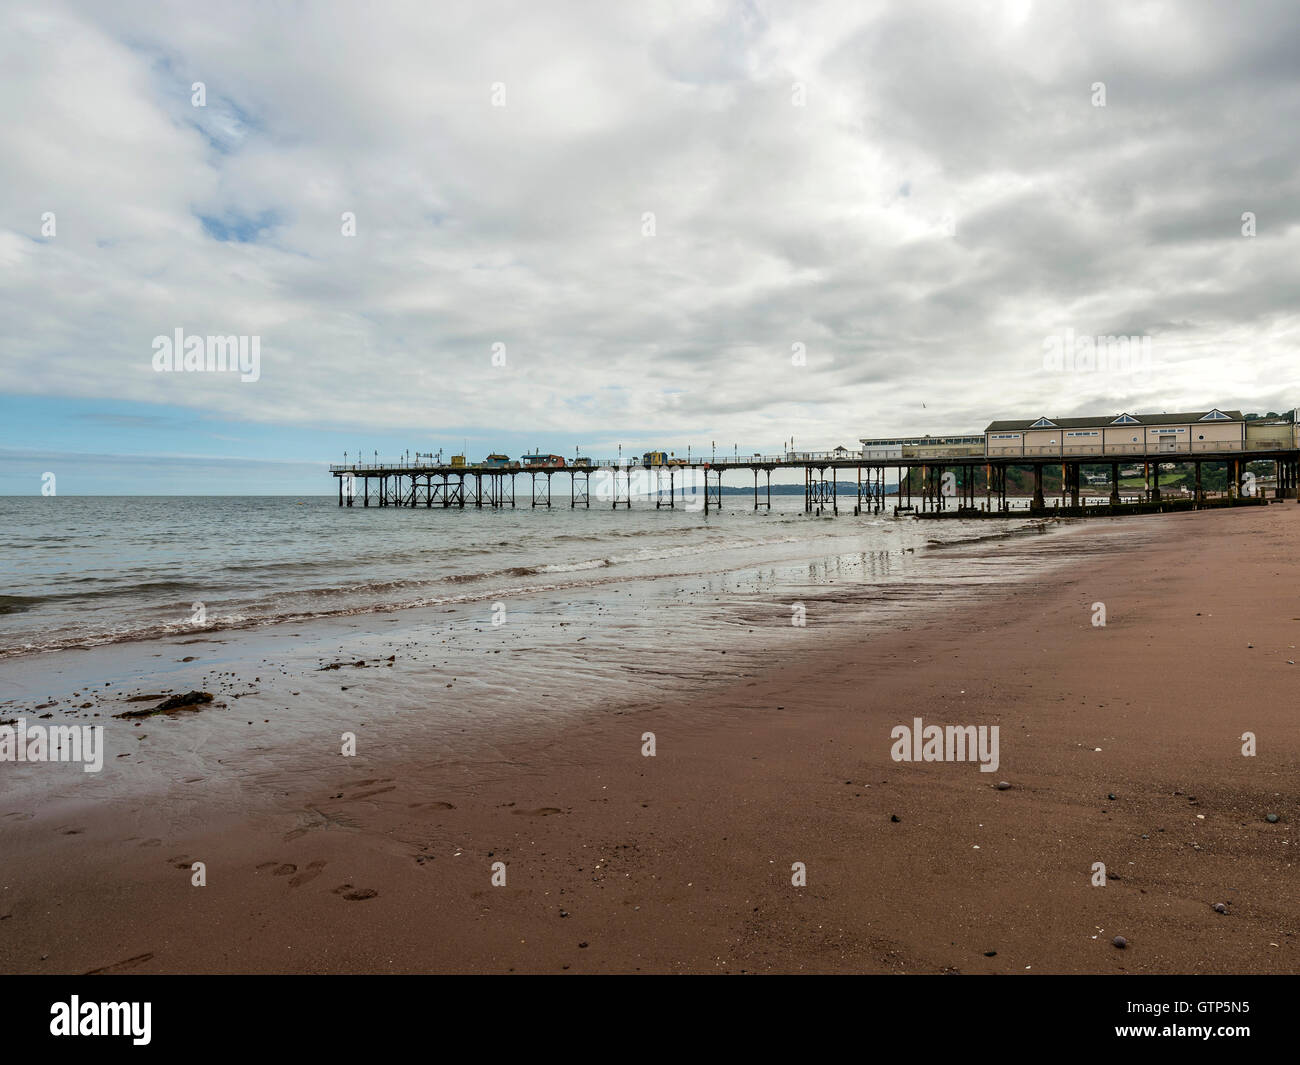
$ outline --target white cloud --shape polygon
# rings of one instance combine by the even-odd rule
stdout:
[[[11,120],[0,148],[0,390],[180,404],[251,420],[408,426],[505,425],[591,437],[617,427],[653,425],[660,442],[684,432],[774,445],[787,435],[837,441],[865,433],[979,428],[991,417],[1085,409],[1293,406],[1297,271],[1289,234],[1296,220],[1297,15],[1285,5],[1188,5],[990,6],[720,3],[705,5],[311,4],[288,13],[265,5],[7,4],[0,18],[0,100]],[[1045,335],[1068,328],[1082,334],[1153,332],[1160,372],[1151,380],[1064,380],[1033,371]],[[180,326],[190,333],[261,335],[263,367],[259,383],[150,371],[151,338]],[[1259,237],[1239,236],[1243,210],[1258,211]],[[39,240],[42,212],[57,213],[57,237]],[[1090,105],[1090,84],[1107,82],[1108,107]],[[206,84],[208,108],[191,107],[191,82]],[[342,212],[356,212],[357,237],[340,235]],[[807,345],[808,367],[790,365],[793,342]],[[489,362],[495,341],[508,345],[505,369]],[[495,82],[505,83],[506,107],[491,104]],[[806,106],[792,104],[794,82],[805,85]],[[655,236],[642,236],[644,213],[654,212]]]

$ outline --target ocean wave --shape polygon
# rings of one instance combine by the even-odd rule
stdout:
[[[48,600],[47,596],[0,595],[0,614],[24,612]]]
[[[187,620],[125,626],[93,632],[60,632],[44,635],[39,643],[29,641],[22,644],[0,649],[0,660],[27,654],[91,648],[118,643],[162,639],[178,636],[196,636],[276,625],[390,612],[404,610],[501,600],[517,596],[584,588],[620,582],[626,578],[619,576],[587,580],[578,580],[485,589],[457,594],[420,596],[410,599],[348,604],[314,610],[292,610],[255,614],[247,612],[225,615],[209,614],[204,625],[196,625]],[[674,574],[677,578],[693,574]]]

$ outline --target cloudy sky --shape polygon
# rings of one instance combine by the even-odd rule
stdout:
[[[364,451],[616,453],[652,449],[754,453],[855,444],[861,436],[978,431],[996,417],[1223,408],[1282,411],[1300,404],[1296,349],[1300,307],[1300,4],[1282,3],[977,3],[599,3],[21,3],[0,6],[0,426],[0,493],[38,493],[41,471],[59,470],[59,492],[331,492],[322,464]],[[183,334],[259,337],[260,376],[155,370],[153,341]],[[1052,337],[1149,336],[1149,363],[1075,368],[1044,365]]]

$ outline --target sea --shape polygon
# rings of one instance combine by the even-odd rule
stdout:
[[[770,511],[733,496],[720,513],[649,506],[478,509],[338,507],[334,497],[10,497],[0,499],[0,658],[189,634],[255,629],[315,619],[484,602],[484,619],[492,621],[492,604],[541,595],[578,597],[597,589],[626,588],[641,605],[673,598],[681,581],[705,579],[735,595],[788,599],[799,590],[837,583],[872,587],[919,574],[915,552],[935,541],[969,540],[1028,524],[1024,517],[995,522],[920,522],[883,515],[852,516],[850,500],[838,516],[807,516],[800,497],[775,497]],[[667,621],[659,639],[673,639]]]

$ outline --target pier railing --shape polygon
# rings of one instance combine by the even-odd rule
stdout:
[[[991,459],[1012,459],[1019,456],[1038,459],[1063,456],[1074,458],[1094,457],[1101,463],[1116,457],[1147,456],[1154,458],[1180,454],[1224,454],[1251,450],[1263,452],[1287,450],[1285,446],[1268,442],[1246,445],[1239,441],[1178,441],[1172,447],[1137,443],[1114,444],[1040,445],[990,448],[984,457]]]
[[[1013,446],[997,446],[986,449],[970,446],[904,447],[901,452],[893,449],[865,449],[857,451],[792,451],[781,454],[676,457],[656,465],[646,465],[640,458],[592,459],[577,464],[567,459],[564,466],[511,464],[506,466],[469,463],[458,465],[426,459],[368,463],[329,464],[330,473],[376,474],[436,470],[511,473],[574,471],[596,469],[737,468],[788,466],[803,467],[907,464],[918,461],[950,462],[960,466],[963,461],[998,460],[1004,462],[1022,457],[1030,461],[1056,458],[1095,459],[1100,464],[1117,459],[1146,457],[1167,462],[1169,456],[1251,452],[1270,453],[1293,450],[1285,441],[1259,440],[1254,441],[1179,441],[1171,447],[1130,443]]]

